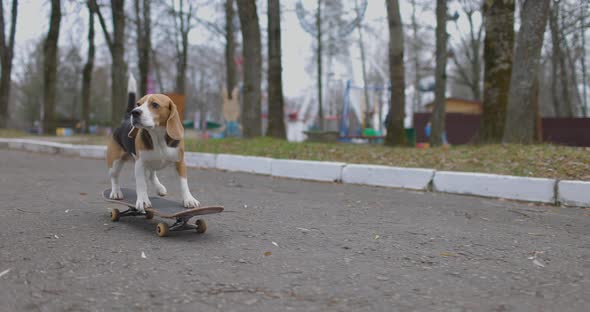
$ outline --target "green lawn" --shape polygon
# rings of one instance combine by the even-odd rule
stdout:
[[[418,149],[414,148],[390,148],[382,146],[372,145],[303,143],[292,143],[266,138],[246,140],[232,139],[202,141],[190,140],[186,142],[186,149],[190,151],[263,156],[276,158],[337,161],[351,163],[374,164],[405,167],[432,168],[439,170],[480,172],[503,174],[522,176],[545,177],[564,179],[590,180],[590,148],[580,148],[549,145],[510,145],[458,146],[447,148]]]
[[[237,154],[289,159],[336,161],[351,163],[374,164],[405,167],[432,168],[439,170],[479,172],[524,176],[584,180],[590,180],[590,148],[582,148],[548,145],[509,145],[455,146],[448,148],[417,149],[413,148],[391,148],[375,145],[304,143],[293,143],[267,138],[256,138],[258,139],[186,140],[186,150],[197,152]],[[66,138],[50,137],[31,137],[38,139],[44,139],[79,144],[105,144],[108,138],[100,136],[75,136]],[[0,130],[0,137],[29,137],[25,133],[9,130]]]

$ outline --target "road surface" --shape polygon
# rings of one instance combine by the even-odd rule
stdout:
[[[209,231],[202,235],[182,231],[161,239],[154,233],[155,223],[142,218],[125,218],[117,223],[110,222],[108,210],[112,205],[101,200],[98,194],[109,185],[104,161],[0,150],[0,311],[563,311],[587,311],[590,306],[590,210],[530,205],[489,199],[358,186],[299,181],[246,174],[215,171],[189,170],[189,182],[195,196],[204,204],[222,204],[228,212],[207,217]],[[179,186],[172,169],[166,169],[159,179],[168,187],[170,199],[178,198]],[[133,187],[132,166],[128,163],[122,173],[123,186]]]

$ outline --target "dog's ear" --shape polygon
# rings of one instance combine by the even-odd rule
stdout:
[[[184,130],[178,111],[176,104],[170,99],[170,114],[166,125],[166,129],[168,136],[174,140],[180,140],[183,138]]]
[[[128,134],[128,137],[132,139],[135,139],[139,131],[139,129],[134,127],[132,127]]]

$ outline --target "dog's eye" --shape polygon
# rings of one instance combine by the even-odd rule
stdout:
[[[152,107],[155,109],[157,109],[161,106],[159,104],[154,102],[153,104],[152,102]]]
[[[137,108],[138,107],[141,105],[138,101],[136,104]]]

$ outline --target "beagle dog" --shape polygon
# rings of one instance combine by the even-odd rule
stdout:
[[[183,205],[187,208],[196,207],[200,205],[199,201],[193,197],[189,189],[187,179],[187,172],[184,160],[184,143],[183,139],[184,129],[176,105],[168,96],[161,94],[148,94],[135,103],[135,94],[130,92],[126,116],[121,126],[116,129],[107,147],[107,161],[111,182],[110,199],[123,199],[119,181],[119,175],[124,162],[132,158],[135,160],[135,172],[137,199],[135,206],[138,211],[145,213],[145,209],[152,206],[148,196],[146,180],[151,181],[160,196],[166,196],[167,190],[158,179],[156,172],[165,167],[174,164],[180,180],[181,192]]]

